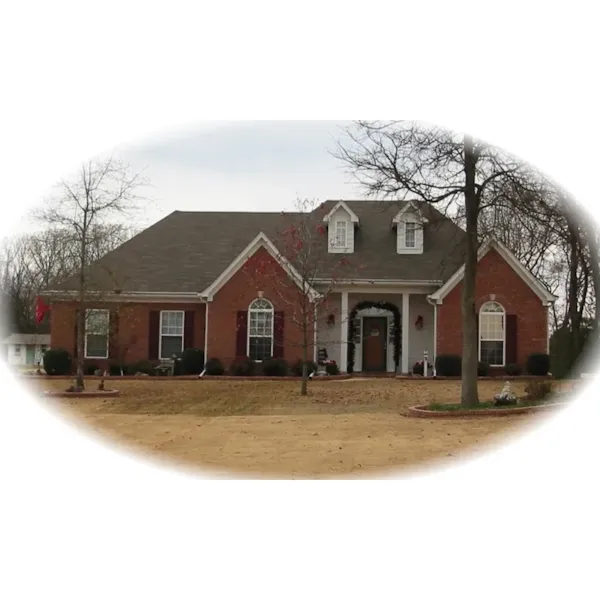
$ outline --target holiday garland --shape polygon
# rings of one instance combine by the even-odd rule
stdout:
[[[401,325],[400,312],[396,305],[388,302],[363,301],[357,304],[349,314],[349,330],[348,343],[347,366],[348,373],[352,373],[354,368],[355,356],[355,339],[360,333],[359,329],[360,323],[356,316],[358,311],[373,308],[391,311],[393,316],[391,330],[387,335],[394,342],[394,365],[397,370],[399,363],[401,336]]]

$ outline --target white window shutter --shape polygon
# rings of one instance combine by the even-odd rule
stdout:
[[[415,246],[416,250],[422,253],[423,251],[423,225],[421,225],[417,227],[415,234],[416,239],[415,240],[416,242]]]
[[[405,223],[400,221],[397,225],[397,253],[403,253],[405,246]]]

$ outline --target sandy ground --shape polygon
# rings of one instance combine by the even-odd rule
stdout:
[[[409,405],[458,401],[460,388],[459,382],[436,382],[389,380],[311,383],[309,398],[299,396],[299,384],[292,382],[163,381],[153,380],[148,382],[124,381],[112,385],[121,391],[121,397],[114,399],[41,399],[75,422],[128,447],[187,468],[214,469],[228,476],[284,478],[376,477],[398,469],[411,470],[456,461],[492,446],[510,441],[510,437],[546,418],[538,415],[519,415],[497,418],[445,419],[417,419],[405,417],[402,413]],[[486,382],[479,384],[481,400],[487,400],[502,387],[502,382]],[[65,389],[65,381],[40,382],[31,389]],[[513,387],[519,394],[526,384],[520,383]],[[89,390],[97,386],[96,382],[89,382]]]

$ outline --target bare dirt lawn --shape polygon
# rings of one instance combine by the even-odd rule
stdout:
[[[308,398],[300,397],[298,382],[244,381],[163,381],[154,378],[148,381],[107,381],[106,388],[117,387],[122,396],[112,399],[42,399],[76,422],[139,451],[150,453],[156,458],[174,460],[182,466],[217,471],[231,476],[305,478],[350,477],[375,477],[400,469],[411,469],[456,461],[474,451],[483,451],[487,446],[504,442],[505,438],[546,417],[538,415],[517,415],[497,418],[441,419],[408,418],[402,414],[411,405],[459,401],[460,383],[455,381],[357,380],[330,382],[310,382]],[[481,381],[479,387],[481,400],[488,400],[502,388],[503,381]],[[29,386],[34,389],[65,389],[69,382],[40,380]],[[512,387],[518,394],[523,392],[526,382],[517,382]],[[97,387],[97,381],[88,381],[88,390]]]

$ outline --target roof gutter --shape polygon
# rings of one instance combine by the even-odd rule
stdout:
[[[333,284],[337,285],[348,284],[356,284],[363,285],[367,284],[376,285],[410,285],[414,286],[423,285],[440,286],[444,282],[440,280],[404,280],[396,279],[398,280],[390,279],[352,279],[342,280],[320,279],[316,279],[312,282],[317,285],[320,284]]]
[[[140,292],[134,291],[123,292],[116,290],[108,291],[90,290],[85,292],[88,297],[98,296],[104,299],[117,299],[121,298],[126,299],[156,299],[167,298],[177,300],[190,300],[194,299],[201,302],[207,302],[207,297],[200,292]],[[52,297],[61,296],[66,296],[79,297],[79,292],[75,290],[42,290],[41,295]]]

